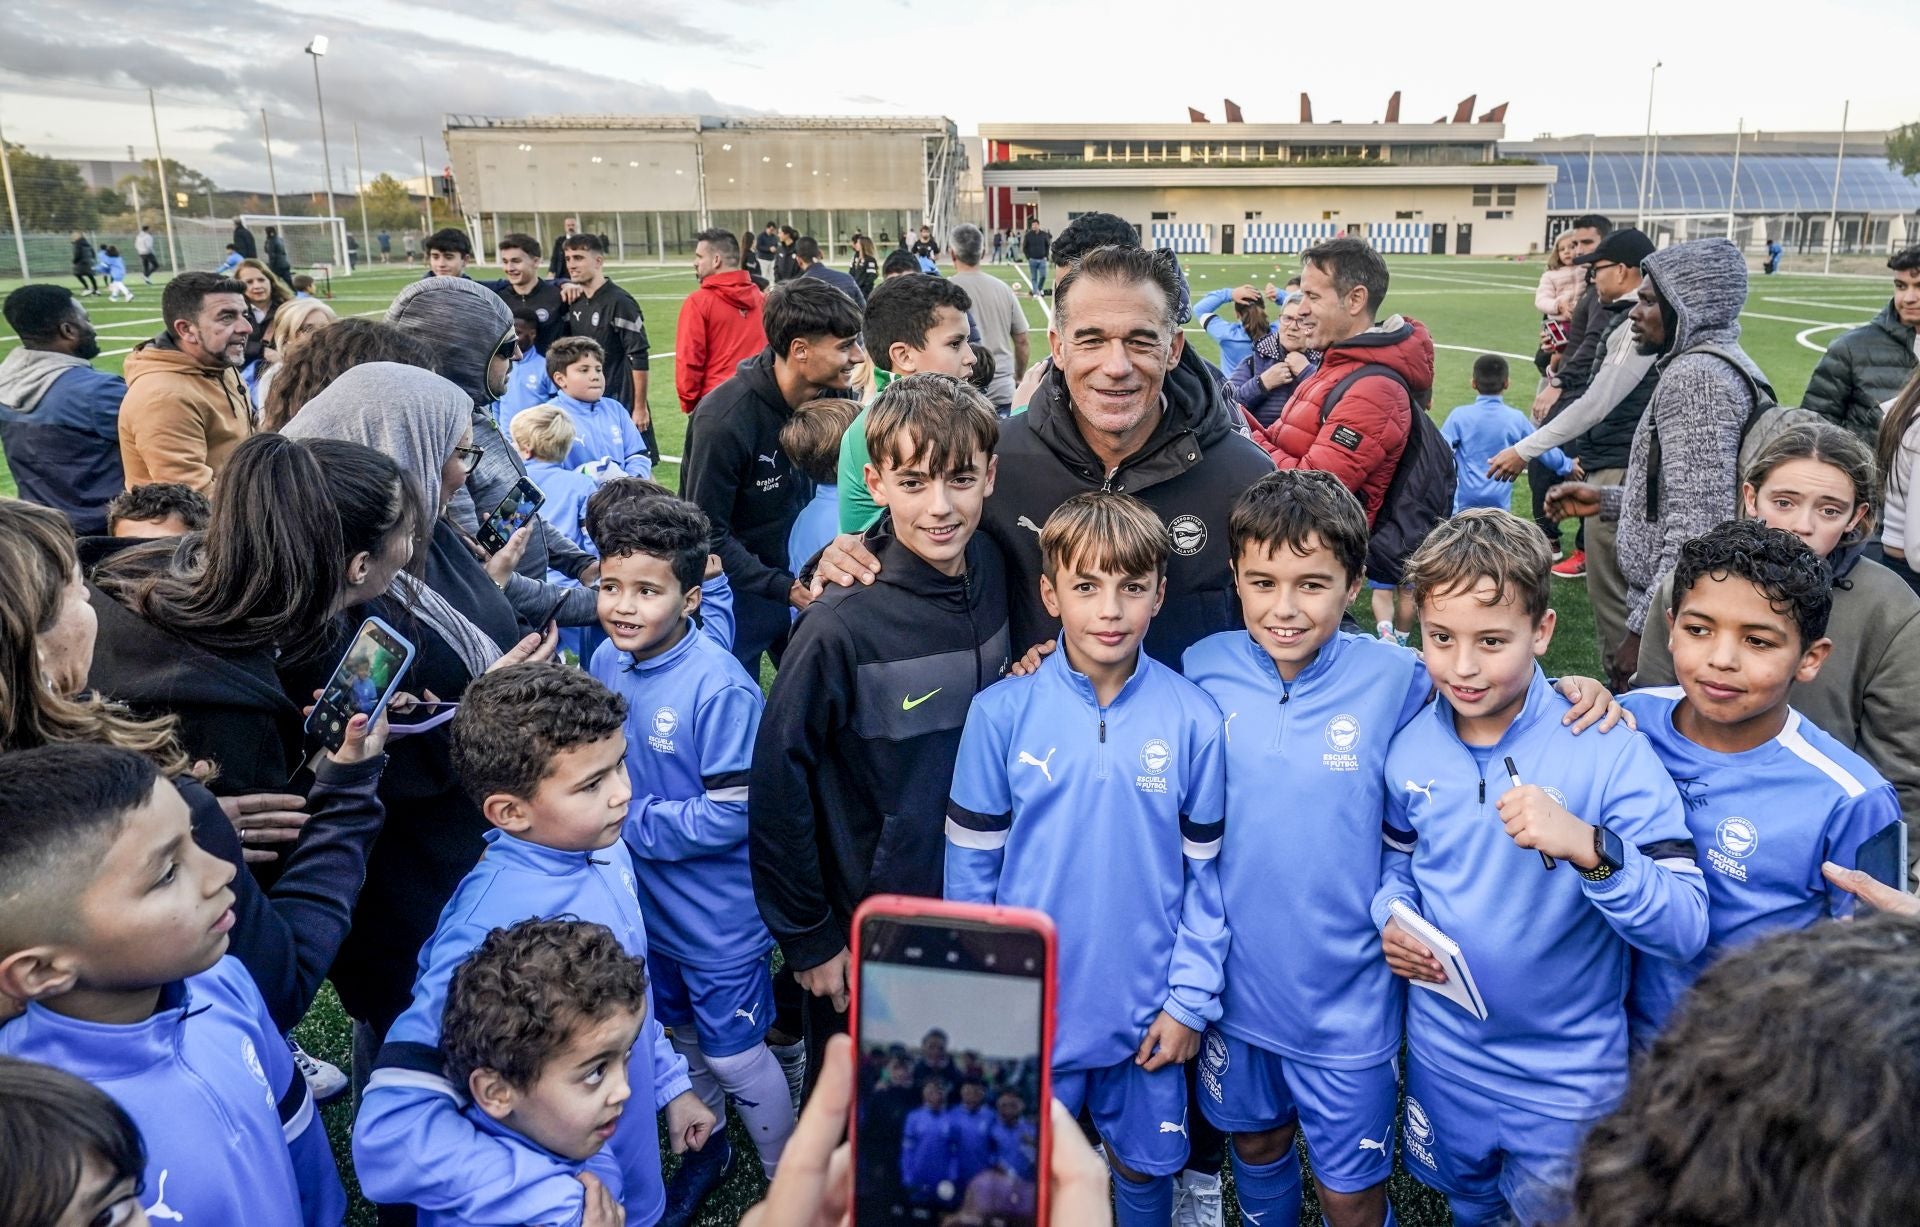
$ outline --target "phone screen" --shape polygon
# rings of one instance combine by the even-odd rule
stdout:
[[[1035,1223],[1040,1133],[1048,1106],[1041,1100],[1046,953],[1043,936],[1029,929],[871,915],[862,921],[858,997],[855,1224],[967,1223],[987,1227],[1030,1227]]]
[[[337,749],[343,742],[347,724],[353,715],[364,714],[375,719],[401,680],[412,653],[412,646],[390,627],[376,619],[369,619],[360,629],[319,698],[306,727],[329,749]]]
[[[544,495],[530,479],[523,477],[516,481],[502,500],[481,523],[477,538],[480,543],[490,554],[498,552],[512,535],[532,518],[544,501]]]

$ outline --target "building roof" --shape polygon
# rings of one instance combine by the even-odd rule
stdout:
[[[1424,124],[1342,123],[1238,123],[1224,124],[1168,123],[1119,123],[1097,121],[1081,123],[980,123],[978,134],[988,141],[1099,141],[1132,140],[1211,142],[1358,143],[1487,143],[1502,140],[1506,126],[1501,123]]]
[[[1826,210],[1833,204],[1835,154],[1741,152],[1738,191],[1734,191],[1734,154],[1671,151],[1663,139],[1653,172],[1651,212],[1750,212]],[[1501,146],[1503,155],[1531,156],[1559,171],[1547,201],[1549,213],[1631,211],[1639,207],[1642,152],[1595,152],[1591,158],[1591,191],[1588,152],[1538,152],[1510,144]],[[1908,212],[1920,210],[1920,185],[1889,167],[1878,143],[1848,154],[1841,166],[1838,209],[1847,212]]]
[[[1212,167],[1196,164],[1143,163],[1049,168],[1045,162],[1018,166],[987,166],[984,177],[985,185],[1023,188],[1114,187],[1284,187],[1305,186],[1404,187],[1409,186],[1550,185],[1558,174],[1553,168],[1535,165],[1469,163],[1462,164],[1286,165]]]

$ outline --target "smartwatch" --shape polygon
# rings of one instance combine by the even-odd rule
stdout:
[[[1594,869],[1580,871],[1585,880],[1597,882],[1606,881],[1624,866],[1624,845],[1617,835],[1605,828],[1596,826],[1594,838],[1594,850],[1599,863]]]

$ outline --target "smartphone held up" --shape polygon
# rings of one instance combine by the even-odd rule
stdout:
[[[864,902],[854,917],[850,1029],[855,1042],[856,1082],[850,1136],[854,1144],[854,1225],[967,1223],[988,1227],[1035,1227],[1046,1222],[1050,1137],[1052,1017],[1055,988],[1055,935],[1050,919],[1036,911],[881,895]]]
[[[354,715],[365,714],[370,722],[377,721],[399,687],[413,658],[415,647],[393,627],[378,617],[370,617],[362,624],[321,693],[305,725],[307,734],[316,739],[328,750],[337,750],[344,743],[348,723]]]

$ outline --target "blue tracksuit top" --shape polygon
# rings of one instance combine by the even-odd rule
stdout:
[[[622,1174],[608,1147],[604,1146],[586,1161],[572,1160],[555,1154],[493,1119],[470,1103],[461,1113],[477,1131],[524,1155],[525,1170],[540,1170],[539,1163],[549,1164],[553,1172],[575,1177],[583,1171],[590,1172],[598,1178],[616,1201],[622,1200],[624,1188]],[[416,1227],[472,1227],[472,1222],[461,1215],[422,1210],[417,1213]],[[582,1207],[574,1207],[572,1213],[537,1222],[529,1221],[524,1227],[574,1227],[582,1221]]]
[[[1219,1029],[1258,1047],[1327,1069],[1360,1069],[1392,1059],[1400,1042],[1404,983],[1385,966],[1371,909],[1385,850],[1378,836],[1385,803],[1384,765],[1391,737],[1420,711],[1433,686],[1419,657],[1407,648],[1365,636],[1337,633],[1291,684],[1282,681],[1271,658],[1246,631],[1228,631],[1205,638],[1185,654],[1183,673],[1211,697],[1224,715],[1227,825],[1220,861],[1220,883],[1228,925],[1236,936],[1227,953]]]
[[[1031,1122],[1022,1119],[1010,1125],[1000,1120],[997,1114],[989,1130],[990,1152],[990,1165],[1001,1168],[1022,1179],[1033,1180],[1037,1162],[1037,1127]]]
[[[126,272],[125,258],[102,253],[99,259],[99,271],[107,275],[110,281],[124,281]]]
[[[1652,1039],[1678,999],[1704,969],[1724,954],[1778,931],[1804,928],[1823,918],[1852,915],[1854,897],[1827,882],[1820,869],[1824,859],[1854,868],[1861,843],[1903,818],[1893,788],[1867,762],[1792,709],[1780,734],[1755,749],[1731,754],[1707,750],[1676,730],[1672,718],[1685,693],[1678,686],[1633,692],[1622,698],[1679,788],[1708,894],[1709,939],[1704,950],[1684,964],[1647,957],[1637,959],[1632,1001],[1635,1040]]]
[[[964,726],[951,788],[944,883],[946,898],[1035,908],[1050,915],[1058,930],[1058,1001],[1053,1067],[1063,1073],[1101,1069],[1132,1059],[1145,1033],[1162,1010],[1195,1031],[1219,1017],[1223,965],[1229,942],[1217,863],[1225,819],[1225,767],[1220,714],[1202,690],[1142,652],[1135,671],[1109,706],[1099,707],[1090,679],[1069,667],[1064,643],[1031,676],[1006,678],[975,696]]]
[[[550,402],[565,409],[573,421],[577,438],[563,462],[567,467],[575,468],[605,460],[632,476],[647,477],[652,476],[652,465],[646,454],[645,442],[628,409],[616,399],[607,396],[590,404],[560,392]]]
[[[0,1053],[60,1068],[101,1088],[127,1112],[147,1144],[143,1200],[153,1221],[280,1227],[337,1227],[348,1207],[325,1131],[307,1087],[248,972],[236,958],[225,957],[207,971],[164,988],[156,1012],[143,1023],[116,1025],[77,1021],[32,1002],[23,1014],[0,1027]]]
[[[911,1188],[931,1189],[956,1179],[956,1154],[952,1113],[947,1109],[933,1109],[923,1105],[910,1111],[905,1119],[900,1154],[902,1183]]]
[[[522,410],[546,404],[555,400],[559,393],[548,374],[545,356],[537,347],[526,349],[521,359],[512,365],[505,391],[493,407],[493,412],[503,435],[510,439],[509,425],[513,417]]]
[[[1536,429],[1524,413],[1506,404],[1499,395],[1481,395],[1471,402],[1453,409],[1440,428],[1442,436],[1454,450],[1456,471],[1455,513],[1474,506],[1509,510],[1514,483],[1489,477],[1486,466],[1497,453],[1529,436]],[[1538,457],[1542,464],[1563,475],[1570,473],[1573,462],[1560,448],[1552,448]]]
[[[1628,1049],[1626,1008],[1631,948],[1682,961],[1701,951],[1707,936],[1706,889],[1695,861],[1680,796],[1645,736],[1623,728],[1576,737],[1558,720],[1565,707],[1537,666],[1523,709],[1491,752],[1486,777],[1456,732],[1452,706],[1439,697],[1394,738],[1386,762],[1388,857],[1373,912],[1377,926],[1385,928],[1390,900],[1401,897],[1460,945],[1488,1009],[1484,1023],[1431,991],[1409,991],[1407,1038],[1411,1054],[1435,1071],[1504,1101],[1556,1119],[1588,1120],[1612,1109],[1626,1085]],[[1519,847],[1504,831],[1495,802],[1510,789],[1502,759],[1511,756],[1523,781],[1550,790],[1572,813],[1617,835],[1624,847],[1624,866],[1604,882],[1590,882],[1568,863],[1547,872],[1536,850]]]
[[[994,1109],[984,1103],[976,1110],[957,1102],[947,1113],[953,1132],[958,1174],[957,1182],[963,1190],[975,1174],[991,1166],[992,1150],[991,1127],[998,1120]]]
[[[816,484],[813,496],[799,513],[789,534],[789,571],[797,576],[806,562],[833,540],[839,531],[838,484]]]
[[[648,919],[652,946],[691,966],[717,969],[764,958],[773,944],[755,903],[747,850],[749,768],[763,706],[761,690],[727,648],[689,626],[681,641],[662,655],[638,662],[608,641],[595,652],[589,671],[628,703],[626,760],[634,796],[622,833],[633,856],[641,910]]]
[[[528,458],[524,462],[529,477],[540,489],[545,499],[540,512],[541,516],[567,539],[587,552],[597,552],[585,528],[587,502],[600,486],[595,479],[566,464]],[[569,586],[579,586],[578,581],[550,569],[548,582],[560,582],[553,577],[558,576]]]
[[[1235,317],[1231,287],[1209,292],[1192,305],[1192,318],[1201,319],[1205,332],[1216,341],[1220,350],[1219,369],[1224,373],[1232,373],[1252,351],[1254,341]],[[1270,331],[1278,331],[1277,321],[1270,324]],[[1223,309],[1227,313],[1223,316],[1215,313]]]
[[[486,1135],[462,1115],[466,1090],[447,1081],[439,1043],[447,990],[453,974],[491,930],[532,918],[570,917],[607,926],[630,954],[644,957],[648,946],[630,854],[622,841],[592,853],[558,851],[492,829],[482,858],[457,887],[420,957],[412,1004],[389,1031],[361,1106],[353,1137],[355,1168],[366,1196],[380,1203],[412,1203],[462,1221],[521,1224],[576,1221],[583,1205],[582,1185],[542,1153]],[[630,1221],[653,1223],[665,1204],[655,1117],[660,1109],[691,1086],[684,1059],[671,1049],[648,995],[647,1015],[627,1068],[634,1095],[608,1147],[622,1172],[625,1207]]]

